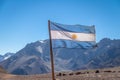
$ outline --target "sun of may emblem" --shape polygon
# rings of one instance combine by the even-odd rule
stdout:
[[[71,38],[72,36],[72,39],[77,39],[77,35],[76,34],[72,34]]]

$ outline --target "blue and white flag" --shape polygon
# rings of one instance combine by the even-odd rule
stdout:
[[[52,43],[53,48],[63,48],[61,47],[66,48],[87,48],[91,47],[95,45],[95,27],[93,26],[75,25],[65,25],[57,23],[51,22],[50,23],[50,28]]]

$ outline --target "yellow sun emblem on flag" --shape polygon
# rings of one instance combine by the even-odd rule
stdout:
[[[76,34],[72,34],[71,38],[72,36],[72,39],[77,39],[77,35]]]

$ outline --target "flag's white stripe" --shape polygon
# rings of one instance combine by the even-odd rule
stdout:
[[[91,34],[91,33],[75,33],[75,32],[66,32],[66,31],[55,31],[55,30],[51,30],[51,37],[52,37],[52,39],[65,39],[65,40],[76,40],[76,41],[95,41],[95,34]],[[73,35],[74,35],[74,36]],[[73,36],[73,37],[72,36]]]

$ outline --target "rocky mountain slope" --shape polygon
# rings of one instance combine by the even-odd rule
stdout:
[[[36,41],[38,42],[28,44],[24,47],[26,48],[24,48],[16,53],[16,54],[8,59],[3,61],[2,63],[1,61],[1,65],[9,72],[15,74],[21,74],[25,75],[28,74],[32,74],[45,73],[50,71],[49,67],[48,67],[46,62],[45,64],[45,60],[47,60],[47,58],[50,59],[46,56],[45,55],[50,53],[47,53],[45,49],[46,49],[48,44],[40,43],[42,42]],[[46,52],[43,52],[44,51]]]
[[[15,54],[13,53],[7,53],[3,55],[0,55],[0,62],[7,59]]]
[[[107,39],[103,39],[103,41],[102,39],[98,45],[99,46],[94,53],[97,54],[94,58],[91,59],[91,61],[88,61],[90,62],[86,65],[90,68],[102,68],[113,67],[120,66],[120,40],[113,40]]]

